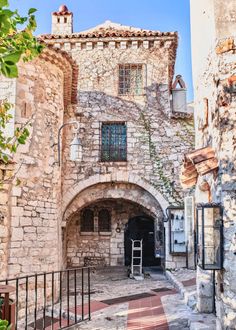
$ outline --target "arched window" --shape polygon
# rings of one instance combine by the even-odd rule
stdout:
[[[81,232],[93,232],[94,230],[94,214],[93,210],[89,209],[85,209],[82,213],[81,218]]]
[[[109,210],[105,209],[101,209],[98,213],[98,230],[101,232],[107,232],[111,231],[111,216]]]

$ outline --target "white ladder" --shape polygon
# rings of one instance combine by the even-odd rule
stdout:
[[[142,240],[131,240],[132,242],[132,251],[131,270],[131,274],[133,277],[138,276],[142,276]]]

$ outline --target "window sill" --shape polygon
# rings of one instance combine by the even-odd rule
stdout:
[[[80,236],[95,236],[99,233],[96,232],[80,232]]]
[[[112,166],[112,165],[117,164],[115,165],[123,166],[121,165],[126,166],[128,163],[128,161],[104,161],[100,160],[99,163],[100,163]]]
[[[110,232],[101,232],[100,230],[99,235],[102,236],[111,236],[112,233]]]
[[[101,231],[99,232],[95,231],[97,232],[80,232],[80,236],[99,236],[97,235],[102,236],[111,236],[112,234],[111,232],[103,231],[105,232]]]

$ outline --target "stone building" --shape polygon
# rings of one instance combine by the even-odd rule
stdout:
[[[209,206],[208,212],[213,207],[220,207],[223,213],[219,218],[205,212],[205,222],[200,229],[201,221],[198,216],[198,224],[196,229],[201,230],[205,243],[201,243],[201,236],[198,242],[198,255],[199,263],[197,280],[198,308],[201,312],[211,312],[216,309],[217,329],[236,329],[236,230],[235,213],[236,209],[235,182],[235,139],[236,123],[235,119],[236,103],[236,56],[235,52],[236,46],[236,6],[235,1],[210,0],[191,1],[191,7],[192,53],[193,75],[195,99],[195,109],[196,151],[191,154],[187,154],[185,160],[185,175],[184,180],[188,188],[196,184],[195,202]],[[210,267],[202,267],[201,256],[202,251],[206,259],[215,259],[211,268],[219,270],[209,270]],[[218,225],[223,222],[223,236],[220,240],[220,235],[215,235]],[[223,262],[217,264],[217,260],[222,252]],[[203,226],[208,224],[212,220],[212,225],[207,228]],[[191,172],[187,168],[191,162]]]
[[[172,268],[185,266],[184,243],[182,239],[182,253],[169,254],[169,227],[164,225],[165,211],[168,205],[182,203],[183,197],[178,177],[182,155],[193,148],[193,119],[187,108],[183,98],[172,100],[172,88],[177,96],[179,90],[184,97],[186,90],[180,75],[172,87],[178,39],[177,33],[144,30],[113,23],[108,21],[87,31],[73,33],[73,15],[64,5],[52,15],[52,34],[43,35],[39,37],[46,46],[40,57],[29,63],[21,63],[19,77],[12,87],[7,79],[1,81],[1,88],[6,85],[9,94],[15,95],[15,126],[30,123],[31,135],[26,145],[20,147],[14,165],[21,185],[8,187],[8,212],[2,210],[4,231],[0,231],[6,243],[0,245],[4,259],[2,277],[13,276],[93,263],[103,265],[128,265],[130,261],[130,238],[144,238],[144,265],[161,265]],[[70,160],[70,142],[73,137],[79,137],[82,145],[82,159],[75,161]],[[57,145],[59,127],[61,133],[61,144]],[[80,125],[77,132],[74,121]]]

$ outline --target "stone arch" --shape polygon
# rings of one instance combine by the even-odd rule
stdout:
[[[72,201],[67,208],[64,214],[62,226],[65,227],[67,223],[72,216],[83,208],[93,203],[103,200],[121,200],[133,203],[140,206],[155,218],[162,218],[161,214],[162,212],[161,207],[158,201],[147,191],[138,185],[129,183],[124,183],[104,182],[102,183],[94,184],[81,191]]]
[[[149,183],[138,175],[129,173],[128,171],[115,170],[111,173],[107,174],[101,174],[103,175],[98,174],[90,177],[77,183],[67,191],[63,197],[62,212],[63,218],[68,207],[79,194],[86,189],[97,184],[108,183],[121,183],[132,184],[137,186],[141,188],[152,196],[160,206],[163,212],[165,212],[165,209],[168,207],[169,203],[159,191]]]
[[[156,198],[149,192],[139,185],[127,182],[120,182],[108,181],[91,185],[81,190],[71,202],[66,209],[61,226],[64,233],[62,243],[63,249],[62,253],[63,259],[63,263],[69,267],[80,266],[89,262],[94,262],[98,265],[109,265],[113,266],[125,264],[125,240],[129,219],[137,217],[144,219],[150,217],[153,223],[153,236],[152,250],[153,256],[158,243],[161,249],[163,246],[163,240],[157,235],[162,231],[164,214],[160,205]],[[110,231],[104,232],[99,230],[98,219],[98,212],[103,208],[108,209],[111,213],[111,222]],[[81,230],[81,211],[87,208],[94,212],[94,226],[91,230]],[[147,239],[146,234],[144,234],[144,239]],[[159,256],[158,263],[161,262]]]

